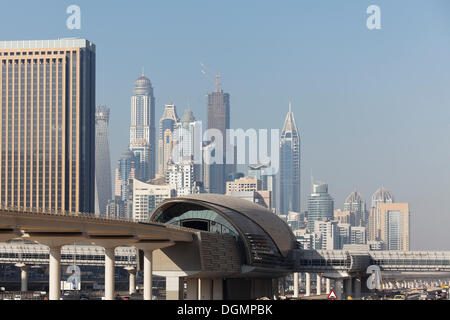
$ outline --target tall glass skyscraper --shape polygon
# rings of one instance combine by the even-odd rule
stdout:
[[[0,173],[0,201],[2,205],[88,212],[94,212],[95,184],[95,68],[96,59],[95,45],[85,39],[61,39],[59,40],[9,41],[0,41],[0,120],[1,124]]]
[[[96,197],[95,210],[96,214],[106,215],[106,206],[111,197],[111,165],[110,160],[109,137],[109,132],[108,130],[110,109],[105,106],[100,106],[96,108],[95,120],[96,130],[95,153],[96,169],[95,167]]]
[[[307,214],[308,226],[310,230],[314,230],[314,221],[319,221],[324,219],[333,220],[334,210],[334,201],[332,197],[328,193],[328,185],[323,183],[319,184],[314,184],[312,193],[308,199],[308,212]]]
[[[118,167],[116,168],[115,181],[115,196],[120,198],[121,200],[125,202],[130,199],[129,195],[132,189],[129,184],[131,179],[135,179],[138,174],[139,169],[138,166],[138,162],[133,152],[127,149],[123,152],[119,161],[118,162]]]
[[[173,104],[166,104],[163,115],[160,121],[159,141],[158,164],[158,173],[164,176],[166,172],[168,163],[171,158],[173,146],[173,136],[174,132],[179,120],[176,110],[176,106]]]
[[[219,83],[217,80],[215,92],[209,93],[208,97],[207,113],[208,123],[207,129],[216,129],[221,132],[223,140],[223,164],[209,164],[204,167],[205,172],[204,176],[207,181],[204,181],[205,187],[208,193],[224,194],[225,192],[226,177],[236,169],[235,164],[225,164],[227,144],[231,142],[227,140],[227,129],[230,129],[230,95],[219,88]],[[214,144],[210,144],[206,150],[212,154],[215,154]]]
[[[300,160],[300,151],[301,143],[299,134],[292,109],[291,103],[289,106],[289,111],[286,117],[280,139],[280,181],[280,190],[279,213],[288,215],[289,211],[300,212],[300,167],[301,169]]]
[[[155,136],[155,98],[154,98],[152,85],[149,79],[143,73],[136,81],[133,90],[133,95],[131,98],[131,115],[130,138],[130,149],[135,155],[137,159],[139,167],[139,174],[138,178],[144,181],[154,178],[155,174],[155,161],[156,157]]]

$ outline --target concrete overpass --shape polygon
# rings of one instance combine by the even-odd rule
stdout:
[[[59,301],[60,293],[61,248],[66,245],[76,243],[82,243],[93,244],[104,248],[105,282],[105,298],[111,301],[114,297],[114,282],[115,248],[122,246],[133,246],[144,251],[144,299],[151,299],[152,252],[155,250],[181,243],[188,243],[194,240],[193,235],[195,231],[184,228],[156,223],[139,224],[131,221],[107,219],[96,217],[90,214],[62,212],[48,212],[7,208],[2,207],[0,211],[0,241],[5,241],[18,238],[39,243],[49,248],[49,299]]]

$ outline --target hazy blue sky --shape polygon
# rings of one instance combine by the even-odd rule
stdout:
[[[114,169],[121,152],[127,147],[130,115],[130,97],[133,85],[143,66],[154,87],[158,120],[162,113],[163,105],[173,99],[180,117],[189,102],[195,116],[204,121],[206,117],[206,93],[214,89],[214,82],[200,74],[200,61],[223,75],[223,89],[231,94],[231,122],[233,128],[281,128],[291,99],[302,140],[303,207],[310,189],[310,171],[319,180],[327,182],[337,208],[341,208],[347,194],[357,187],[369,203],[373,192],[383,184],[392,192],[397,202],[409,202],[412,210],[412,249],[450,249],[450,211],[449,207],[450,183],[450,0],[407,0],[385,1],[380,0],[240,1],[162,1],[61,1],[1,1],[0,26],[0,40],[54,39],[60,37],[85,37],[97,44],[97,104],[107,104],[111,109],[112,165]],[[382,30],[369,31],[366,27],[366,8],[372,4],[380,5],[382,12]],[[71,3],[81,6],[82,22],[80,31],[67,30],[66,25],[66,9]]]

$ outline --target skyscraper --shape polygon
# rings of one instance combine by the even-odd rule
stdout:
[[[2,129],[0,155],[1,160],[0,173],[0,201],[2,205],[88,212],[94,212],[95,182],[95,68],[96,55],[94,44],[85,39],[62,39],[58,40],[14,41],[0,41],[0,120]]]
[[[382,187],[373,194],[372,199],[372,207],[371,207],[367,226],[368,232],[368,237],[370,241],[380,240],[381,234],[381,229],[382,225],[381,216],[379,210],[379,205],[385,203],[394,203],[394,198],[389,190],[383,187]]]
[[[165,182],[176,187],[177,196],[183,196],[191,194],[200,193],[200,189],[195,179],[194,172],[194,164],[192,160],[186,159],[187,160],[175,163],[169,162],[166,173],[165,178]]]
[[[319,184],[314,184],[312,193],[308,199],[308,215],[307,213],[308,226],[310,230],[314,230],[314,221],[321,221],[325,219],[333,220],[334,206],[334,201],[332,197],[328,193],[328,185],[323,183]]]
[[[159,136],[158,169],[159,174],[164,176],[166,172],[168,163],[171,158],[174,145],[173,136],[176,127],[179,121],[176,110],[176,106],[173,104],[166,104],[163,115],[159,122],[160,126]]]
[[[282,214],[287,214],[289,211],[300,212],[300,161],[300,151],[301,143],[299,134],[292,109],[291,103],[289,106],[289,111],[286,117],[281,135],[280,142],[280,190],[279,213]]]
[[[192,162],[194,173],[194,178],[195,182],[202,182],[202,167],[203,163],[202,154],[202,144],[203,134],[201,121],[197,121],[190,109],[186,109],[184,114],[180,121],[177,123],[173,139],[178,151],[174,152],[175,158],[172,159],[175,164],[180,163]]]
[[[319,220],[315,220],[313,224],[313,229],[314,233],[320,235],[320,245],[316,245],[316,249],[327,250],[335,250],[339,248],[339,244],[340,236],[338,227],[338,223],[334,221],[329,221],[326,219],[321,219]]]
[[[208,120],[208,129],[218,129],[222,135],[223,147],[223,164],[205,164],[208,174],[204,175],[209,178],[209,182],[204,182],[210,192],[212,193],[225,194],[225,188],[226,178],[228,174],[233,172],[235,168],[235,164],[226,164],[226,151],[228,143],[230,143],[227,138],[227,129],[230,129],[230,95],[219,88],[219,81],[216,81],[216,88],[215,92],[209,93],[208,98],[207,114]],[[213,147],[210,152],[216,152]]]
[[[138,174],[138,169],[139,167],[134,153],[128,149],[123,152],[119,161],[118,162],[118,167],[116,168],[115,181],[115,196],[120,198],[121,200],[125,202],[129,200],[132,189],[130,186],[130,180],[135,179]]]
[[[389,190],[388,190],[382,186],[382,187],[375,192],[372,197],[372,207],[377,208],[380,203],[392,203],[394,202],[394,198]]]
[[[111,198],[111,167],[110,160],[109,137],[108,126],[110,109],[104,105],[96,108],[95,121],[96,129],[95,152],[95,158],[96,168],[95,166],[96,197],[95,212],[102,215],[106,215],[106,207],[108,202]]]
[[[365,202],[361,195],[358,191],[353,191],[346,199],[344,205],[344,211],[349,211],[355,214],[355,221],[353,225],[354,226],[365,226],[367,218]]]
[[[143,73],[136,81],[133,90],[133,94],[131,98],[131,115],[130,138],[130,149],[135,155],[138,161],[139,169],[139,174],[138,178],[145,181],[154,178],[155,174],[156,147],[155,146],[155,98],[154,98],[152,85],[149,79]]]
[[[408,203],[379,203],[378,208],[381,222],[380,227],[380,240],[384,242],[385,249],[390,250],[399,250],[408,251],[410,243],[410,212]]]

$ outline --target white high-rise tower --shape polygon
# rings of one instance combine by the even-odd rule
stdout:
[[[155,150],[155,98],[154,98],[152,85],[149,79],[143,74],[136,80],[133,91],[133,95],[131,98],[131,115],[130,138],[130,149],[135,155],[139,162],[137,178],[146,181],[149,179],[154,178],[155,172]]]

